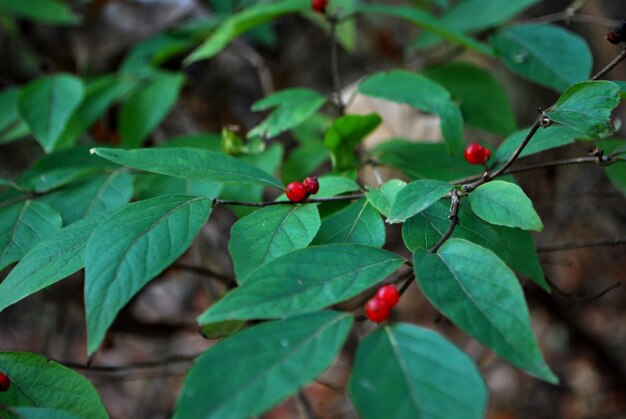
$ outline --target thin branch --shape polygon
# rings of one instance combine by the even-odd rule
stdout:
[[[615,247],[623,245],[626,245],[626,236],[618,236],[613,238],[571,242],[540,246],[537,247],[537,251],[542,253],[584,248],[597,247]]]
[[[230,200],[214,199],[212,203],[213,207],[224,205],[228,205],[252,207],[262,207],[285,204],[295,204],[294,202],[288,201],[274,201],[254,202],[234,201]],[[322,198],[312,198],[304,201],[301,203],[320,203],[335,202],[356,200],[364,197],[365,195],[361,193],[356,193],[358,194],[345,195]]]
[[[296,400],[298,404],[301,408],[303,415],[306,419],[316,419],[317,417],[310,402],[302,390],[296,394]]]
[[[586,297],[578,296],[563,290],[547,277],[545,277],[546,281],[558,294],[567,299],[579,302],[586,302],[596,300],[600,298],[608,293],[613,290],[620,287],[621,283],[617,282],[604,289],[598,293],[594,295]]]
[[[593,81],[597,80],[605,75],[618,65],[620,62],[626,58],[626,47],[624,47],[618,56],[592,77],[590,80]]]
[[[171,264],[171,268],[184,270],[199,274],[208,277],[214,278],[218,280],[226,286],[230,288],[234,287],[236,284],[233,278],[228,276],[211,270],[207,268],[194,266],[189,265],[181,263],[176,263],[172,265]]]
[[[335,98],[338,110],[342,116],[345,112],[345,105],[342,98],[340,77],[339,74],[338,58],[337,39],[337,27],[338,19],[329,15],[328,20],[330,27],[331,47],[330,55],[331,71],[335,94]]]
[[[441,238],[429,251],[431,253],[436,253],[439,248],[450,238],[455,228],[458,223],[458,212],[459,214],[461,196],[458,190],[454,189],[451,195],[451,203],[449,219],[451,221],[447,230]]]
[[[107,373],[126,372],[135,370],[139,370],[159,368],[166,368],[172,364],[186,363],[190,363],[196,359],[200,354],[194,355],[174,355],[158,360],[140,362],[123,365],[111,366],[87,365],[70,361],[55,361],[67,367],[78,370],[99,373]]]

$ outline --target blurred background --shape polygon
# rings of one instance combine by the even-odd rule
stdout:
[[[614,246],[572,247],[571,243],[626,237],[626,211],[625,186],[612,183],[604,169],[591,164],[532,171],[516,177],[533,201],[546,227],[542,233],[534,236],[545,273],[555,289],[550,296],[522,279],[535,330],[549,365],[563,381],[558,388],[534,379],[507,364],[440,317],[413,284],[394,313],[395,320],[413,322],[441,332],[463,348],[478,363],[490,389],[488,418],[626,418],[626,287],[613,287],[626,281],[626,247]],[[172,267],[148,285],[120,314],[89,368],[85,367],[85,326],[81,272],[0,312],[0,350],[34,351],[74,367],[94,383],[112,418],[165,418],[171,414],[185,372],[194,357],[215,342],[201,337],[194,318],[222,293],[233,272],[227,249],[230,227],[238,218],[230,208],[218,207],[190,250]],[[330,39],[327,30],[314,17],[290,16],[239,38],[217,57],[182,68],[182,61],[191,48],[167,57],[160,67],[186,72],[186,82],[176,105],[147,141],[153,146],[173,137],[201,132],[218,134],[224,126],[237,126],[243,134],[258,124],[264,115],[249,110],[252,103],[275,90],[306,85],[330,95],[334,89],[330,69]],[[40,75],[65,72],[87,76],[117,71],[141,42],[193,22],[209,29],[218,16],[231,13],[255,2],[243,0],[77,0],[70,5],[83,19],[77,26],[60,26],[0,12],[0,89],[23,84]],[[351,52],[339,47],[339,70],[346,97],[358,79],[374,71],[401,67],[418,71],[449,60],[473,62],[487,69],[505,88],[519,128],[533,124],[537,107],[548,107],[559,95],[517,77],[501,62],[445,45],[429,50],[410,48],[421,30],[399,21],[371,17],[357,19],[355,42]],[[603,0],[577,1],[545,0],[525,10],[515,21],[553,22],[586,38],[594,56],[594,71],[600,69],[620,51],[604,37],[624,16],[624,1]],[[333,367],[315,382],[263,418],[350,418],[357,417],[344,392],[357,341],[375,326],[361,322]],[[347,112],[380,112],[386,123],[367,144],[393,136],[432,141],[440,139],[437,119],[382,102],[356,98]],[[38,143],[29,138],[0,144],[0,177],[14,178],[44,153]],[[119,109],[114,106],[91,127],[87,141],[114,144],[119,142],[116,123]],[[585,155],[594,147],[585,141],[526,158],[524,164]],[[503,137],[467,129],[466,142],[477,139],[496,148]],[[388,248],[406,255],[398,226],[388,226]],[[448,1],[415,1],[437,14]],[[626,80],[626,64],[620,65],[606,77],[610,80]],[[282,144],[288,156],[296,141],[287,134],[273,140]],[[381,169],[377,176],[404,176],[400,171]],[[329,163],[323,163],[313,171],[320,175],[330,170]],[[613,116],[624,121],[626,113],[622,105]],[[375,175],[363,172],[363,182],[374,182]],[[580,6],[572,16],[564,12],[573,5]],[[484,40],[490,32],[476,34]],[[624,138],[624,128],[615,136]]]

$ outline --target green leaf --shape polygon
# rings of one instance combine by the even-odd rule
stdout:
[[[81,80],[73,76],[65,74],[60,74],[51,77],[39,78],[21,90],[18,99],[18,109],[21,117],[28,126],[35,137],[47,153],[54,150],[58,141],[73,113],[79,106],[83,98],[84,90]]]
[[[451,190],[452,186],[446,182],[438,180],[426,179],[413,181],[398,192],[391,208],[387,222],[390,223],[397,223],[402,222],[429,207],[440,199]]]
[[[469,195],[469,200],[473,211],[481,218],[489,223],[511,227],[517,227],[526,230],[542,231],[543,225],[539,217],[533,207],[532,202],[526,195],[520,187],[512,183],[498,180],[483,184]]]
[[[466,0],[458,3],[445,14],[441,19],[442,24],[455,29],[461,32],[475,32],[495,26],[508,20],[526,8],[536,3],[539,0],[519,0],[514,2],[507,0]],[[438,37],[431,33],[426,33],[418,39],[418,41],[414,46],[421,48],[429,47],[436,43]]]
[[[163,195],[190,195],[214,199],[218,197],[222,189],[223,184],[209,181],[196,181],[149,173],[142,173],[134,176],[134,193],[137,200],[141,200],[155,197]]]
[[[372,156],[380,161],[380,163],[398,168],[411,179],[439,179],[449,181],[478,173],[476,166],[468,164],[461,155],[450,156],[446,151],[446,145],[438,143],[427,143],[411,142],[400,139],[393,139],[376,146],[372,151]]]
[[[237,320],[233,321],[227,321],[215,323],[211,323],[207,325],[201,327],[201,332],[202,336],[206,339],[218,339],[230,336],[236,333],[243,328],[243,326],[248,322],[244,321]]]
[[[461,204],[459,211],[459,223],[454,230],[451,237],[465,239],[493,251],[512,269],[528,277],[549,293],[550,288],[545,280],[542,268],[536,251],[535,244],[529,232],[516,228],[510,228],[486,223],[472,212],[468,205]],[[431,249],[443,236],[450,225],[449,214],[449,205],[440,201],[406,221],[402,227],[402,234],[405,245],[412,252]]]
[[[263,111],[271,108],[275,108],[269,116],[261,123],[248,133],[247,138],[256,137],[272,138],[285,131],[295,127],[300,124],[314,114],[326,102],[326,98],[315,91],[307,88],[292,88],[275,93],[256,102],[252,106],[252,111]]]
[[[313,241],[313,244],[346,243],[362,244],[374,247],[382,247],[385,243],[385,226],[379,214],[369,203],[364,197],[324,219],[318,233]]]
[[[371,189],[366,192],[366,197],[370,204],[386,217],[388,217],[393,203],[399,191],[405,187],[407,183],[398,179],[391,179],[378,189]]]
[[[112,104],[119,100],[129,92],[136,85],[136,81],[132,79],[113,75],[109,75],[95,80],[88,84],[85,89],[85,97],[83,101],[70,118],[63,132],[58,139],[56,147],[60,149],[70,146],[74,144]]]
[[[236,222],[231,229],[231,237],[228,247],[233,263],[238,283],[243,285],[247,276],[258,267],[294,250],[306,247],[310,244],[321,225],[319,213],[315,205],[277,205],[260,209]]]
[[[28,190],[38,192],[47,192],[65,185],[82,177],[114,168],[118,167],[117,165],[99,157],[90,155],[88,147],[83,146],[79,146],[70,149],[59,151],[46,155],[39,159],[19,177],[18,182],[21,187]]]
[[[59,214],[47,205],[36,201],[27,200],[0,209],[0,271],[12,263],[19,260],[36,244],[42,239],[54,233],[60,229],[62,224],[61,218]]]
[[[174,418],[200,417],[205,418],[232,418],[256,416],[261,414],[296,392],[329,368],[339,353],[352,326],[352,317],[344,313],[328,312],[319,312],[288,319],[263,323],[245,330],[214,345],[196,360],[186,376],[175,413]]]
[[[87,241],[97,226],[110,216],[111,212],[101,212],[70,225],[36,244],[13,269],[0,285],[0,311],[20,300],[69,276],[83,268],[84,264],[84,255]]]
[[[360,161],[356,153],[356,146],[368,135],[380,125],[382,119],[377,113],[372,113],[365,115],[346,115],[339,117],[327,131],[323,142],[330,152],[333,168],[335,172],[342,172],[357,169],[360,165]]]
[[[88,241],[85,259],[85,302],[87,318],[88,340],[88,354],[93,353],[99,346],[107,329],[121,308],[148,282],[159,274],[179,257],[190,245],[199,230],[206,221],[211,211],[210,201],[204,198],[181,196],[163,196],[128,205],[114,214],[99,226]]]
[[[488,392],[485,383],[471,358],[454,345],[436,333],[410,324],[396,324],[377,329],[363,340],[359,345],[349,385],[349,395],[362,419],[395,418],[483,418],[486,412]]]
[[[465,122],[469,125],[500,135],[508,135],[516,129],[515,117],[506,94],[502,86],[489,72],[468,63],[457,62],[438,66],[426,70],[424,75],[439,83],[449,91],[453,99],[458,103]],[[464,20],[470,22],[474,20],[465,17]],[[506,4],[512,4],[507,0]]]
[[[301,179],[312,173],[319,167],[329,159],[329,153],[323,142],[307,142],[300,145],[291,151],[281,170],[281,179],[285,182]]]
[[[454,154],[461,150],[463,141],[463,117],[458,107],[451,99],[450,94],[444,87],[422,75],[404,70],[392,70],[392,71],[376,73],[368,77],[359,84],[358,91],[365,95],[384,99],[399,103],[407,104],[415,109],[435,114],[441,118],[441,130],[450,154]]]
[[[125,102],[121,109],[119,124],[119,128],[122,144],[126,147],[139,147],[149,135],[163,120],[174,106],[185,80],[184,74],[179,73],[160,73],[145,86],[139,90]]]
[[[620,104],[619,87],[614,83],[607,81],[589,81],[576,84],[570,87],[561,95],[554,108],[548,115],[552,121],[560,123],[570,127],[589,137],[596,138],[605,138],[615,133],[615,128],[610,120],[611,111]]]
[[[4,9],[18,16],[44,23],[63,25],[74,25],[80,23],[80,18],[72,12],[68,5],[61,1],[53,0],[31,0],[27,1],[21,0],[0,0],[0,9]]]
[[[229,43],[240,35],[259,25],[287,14],[295,13],[299,11],[304,11],[310,9],[310,3],[305,0],[287,0],[270,3],[260,3],[247,8],[241,12],[234,14],[229,18],[223,22],[207,40],[190,54],[185,60],[185,64],[189,65],[193,62],[213,57],[226,47]]]
[[[19,407],[37,407],[63,411],[67,413],[67,417],[75,416],[83,418],[108,418],[108,415],[94,387],[87,379],[68,368],[58,363],[47,359],[40,355],[26,352],[0,352],[0,371],[4,372],[10,379],[12,385],[8,391],[0,393],[0,405]]]
[[[13,407],[6,412],[13,414],[6,419],[79,419],[80,417],[69,413],[69,412],[56,409],[52,409],[35,407]],[[0,413],[4,413],[1,409]]]
[[[335,176],[323,176],[318,178],[320,186],[318,193],[314,196],[317,198],[325,198],[343,194],[349,192],[355,192],[359,190],[359,185],[355,181],[345,177]]]
[[[110,209],[118,208],[129,202],[133,193],[133,177],[123,169],[119,169],[110,173],[93,175],[76,181],[60,191],[43,196],[39,200],[59,212],[63,220],[63,224],[67,225],[85,217],[94,214]]]
[[[450,239],[434,254],[423,251],[419,251],[414,254],[414,265],[416,277],[424,294],[437,309],[468,334],[497,353],[512,364],[547,382],[555,384],[559,381],[546,365],[531,327],[529,315],[522,290],[513,272],[491,251],[463,239]]]
[[[354,244],[330,244],[299,249],[273,260],[257,269],[248,276],[244,285],[231,291],[221,300],[213,305],[198,318],[200,325],[227,320],[268,319],[283,318],[316,311],[354,297],[392,273],[403,263],[403,259],[397,255],[380,249]]]
[[[490,56],[494,55],[492,49],[488,46],[464,34],[459,30],[453,27],[447,25],[442,21],[427,13],[414,7],[404,6],[377,4],[379,5],[371,5],[363,6],[357,9],[358,12],[365,13],[380,14],[388,16],[392,16],[406,20],[412,24],[429,31],[441,37],[446,40],[459,45],[464,46],[486,55]]]
[[[563,28],[549,24],[522,24],[514,26],[507,26],[490,38],[490,43],[498,52],[511,71],[518,75],[545,87],[551,88],[560,92],[568,88],[571,84],[589,79],[592,67],[592,57],[589,47],[583,38]]]
[[[622,161],[603,167],[612,183],[626,195],[626,162]],[[597,146],[606,153],[612,153],[620,149],[624,149],[626,147],[626,143],[622,140],[604,140],[597,142]]]
[[[523,157],[551,149],[574,143],[576,139],[583,137],[580,132],[567,126],[554,125],[546,129],[541,129],[536,132],[533,137],[521,153],[519,157]],[[527,128],[522,130],[517,131],[506,138],[502,144],[498,148],[494,160],[500,163],[508,160],[523,141],[531,128]]]
[[[224,154],[199,149],[187,148],[151,148],[128,150],[109,148],[94,148],[90,150],[91,153],[124,166],[155,173],[199,181],[210,181],[251,185],[269,186],[281,189],[285,186],[279,181],[265,172],[243,161]]]
[[[0,132],[7,130],[19,122],[19,115],[17,107],[17,98],[19,94],[19,90],[15,88],[10,88],[0,92]]]

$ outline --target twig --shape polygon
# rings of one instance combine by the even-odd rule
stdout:
[[[329,15],[328,20],[330,26],[331,48],[330,54],[331,70],[336,99],[337,108],[342,116],[345,112],[345,105],[343,102],[341,90],[341,85],[339,73],[338,61],[337,38],[336,28],[338,23],[338,19]]]
[[[593,81],[597,80],[605,75],[615,67],[623,60],[626,58],[626,46],[617,57],[592,77],[590,80]]]
[[[109,373],[124,372],[136,370],[159,368],[165,368],[172,364],[185,363],[190,363],[197,358],[200,354],[194,355],[174,355],[158,360],[140,362],[124,365],[111,366],[87,365],[70,361],[55,361],[67,367],[78,370],[99,373]]]
[[[626,237],[624,236],[613,237],[613,238],[584,241],[570,242],[536,247],[538,252],[550,252],[593,247],[616,247],[622,245],[626,245]]]
[[[567,299],[580,302],[586,302],[595,300],[600,298],[605,295],[609,292],[621,286],[621,283],[617,282],[606,288],[594,295],[587,297],[577,296],[571,293],[565,291],[558,286],[552,281],[547,277],[545,277],[546,282],[550,285],[550,287],[556,291],[560,295]]]
[[[312,407],[310,402],[302,390],[296,394],[296,400],[302,410],[303,416],[307,419],[316,419],[317,417]]]
[[[431,253],[436,253],[439,248],[450,238],[455,228],[458,223],[458,212],[459,214],[461,196],[458,190],[454,189],[451,194],[451,202],[450,213],[449,217],[450,223],[447,230],[441,238],[429,251]]]
[[[170,268],[186,270],[192,272],[205,276],[217,279],[226,286],[230,288],[234,287],[236,284],[233,278],[216,272],[206,268],[193,266],[181,263],[176,263],[170,266],[172,267]]]
[[[289,205],[289,204],[293,205],[295,202],[287,201],[275,201],[253,202],[235,201],[218,199],[214,199],[212,203],[213,207],[224,205],[242,206],[251,207],[262,207],[285,204]],[[335,202],[356,200],[364,197],[365,195],[361,193],[356,193],[358,194],[345,195],[322,198],[313,198],[305,200],[303,203],[318,203]]]

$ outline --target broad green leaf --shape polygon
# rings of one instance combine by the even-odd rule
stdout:
[[[488,394],[487,389],[478,369],[469,356],[454,345],[436,333],[410,324],[401,323],[379,328],[364,339],[359,345],[349,384],[349,395],[362,419],[397,418],[483,418],[486,411]]]
[[[128,77],[123,77],[111,75],[99,78],[88,84],[85,89],[85,97],[83,101],[70,118],[63,132],[60,136],[57,143],[57,148],[64,148],[73,145],[106,110],[115,102],[119,100],[135,87],[138,82]]]
[[[392,71],[376,73],[368,77],[359,84],[358,91],[362,94],[408,105],[416,109],[438,115],[441,120],[441,130],[449,152],[453,154],[457,152],[462,148],[463,136],[463,117],[458,107],[452,100],[448,91],[439,84],[422,75],[404,70],[392,70]]]
[[[319,312],[288,319],[263,323],[247,329],[212,346],[196,360],[186,376],[173,418],[233,418],[257,416],[296,392],[329,368],[339,353],[352,327],[352,317],[345,313],[327,312]]]
[[[37,407],[13,407],[6,411],[10,415],[7,419],[74,419],[80,419],[79,416],[71,414],[67,411]],[[5,412],[0,409],[0,414]]]
[[[382,247],[385,243],[385,226],[379,214],[369,203],[365,198],[354,202],[324,219],[318,232],[312,244],[346,243],[362,244],[374,247]]]
[[[84,95],[84,88],[80,79],[66,74],[60,74],[54,76],[39,78],[21,90],[18,99],[18,109],[21,117],[29,127],[33,135],[48,154],[56,148],[57,142],[65,129],[67,124],[75,110],[79,107]]]
[[[376,4],[378,5],[368,5],[358,8],[357,12],[364,13],[380,14],[404,19],[412,24],[429,31],[441,37],[446,40],[456,44],[470,48],[476,51],[489,56],[493,56],[493,52],[490,47],[477,41],[473,38],[464,34],[456,28],[447,25],[439,19],[425,12],[414,7],[404,6]]]
[[[542,86],[550,88],[560,92],[568,88],[571,84],[589,79],[592,67],[592,57],[589,47],[583,38],[563,28],[549,24],[522,24],[514,26],[508,26],[502,29],[490,38],[490,43],[498,52],[511,71]]]
[[[241,219],[233,225],[228,247],[233,263],[238,283],[244,284],[247,276],[258,267],[276,258],[295,250],[306,247],[313,239],[319,228],[321,223],[317,207],[313,205],[276,205],[260,209]]]
[[[476,166],[468,164],[461,155],[450,156],[446,151],[446,145],[438,143],[427,143],[411,142],[400,139],[393,139],[376,146],[371,153],[380,163],[398,168],[411,179],[439,179],[448,181],[479,173]]]
[[[535,244],[529,232],[516,228],[511,228],[489,224],[475,215],[466,203],[462,202],[459,209],[459,221],[452,234],[452,238],[462,238],[489,249],[498,255],[509,267],[527,277],[549,292],[550,288],[545,280],[543,272],[536,250]],[[402,227],[402,234],[405,245],[412,252],[431,249],[444,235],[450,224],[449,215],[450,215],[449,204],[440,201],[406,221]]]
[[[230,336],[236,333],[243,328],[243,326],[247,323],[246,321],[234,320],[208,324],[201,327],[201,332],[202,336],[206,339],[218,339]]]
[[[388,217],[393,203],[399,191],[405,187],[407,183],[398,179],[391,179],[378,189],[371,189],[366,192],[366,197],[370,204],[386,217]]]
[[[550,149],[555,148],[574,143],[576,139],[583,137],[580,132],[567,126],[553,125],[546,129],[539,129],[521,153],[519,157],[523,157],[541,152]],[[531,128],[527,128],[522,130],[517,131],[506,138],[502,144],[498,148],[494,160],[499,163],[508,160],[523,141]]]
[[[190,245],[199,230],[206,221],[211,211],[210,201],[205,198],[181,196],[164,196],[131,204],[118,211],[99,226],[88,241],[85,259],[85,302],[87,318],[88,340],[88,354],[92,353],[98,348],[108,328],[124,305],[148,282],[159,274],[179,257]]]
[[[259,25],[287,14],[295,13],[299,11],[304,11],[310,9],[310,3],[306,0],[284,0],[271,3],[260,3],[247,8],[241,12],[234,14],[220,25],[211,36],[184,60],[187,65],[199,60],[207,59],[213,57],[226,47],[229,43],[240,35]]]
[[[492,27],[508,20],[528,7],[538,2],[538,0],[520,0],[516,1],[504,0],[465,0],[458,3],[441,17],[442,24],[461,32],[474,32]],[[439,38],[431,33],[424,33],[413,46],[420,48],[428,47],[434,45]]]
[[[56,192],[41,197],[39,201],[45,203],[60,213],[63,220],[63,224],[67,225],[85,217],[94,214],[110,209],[118,208],[129,202],[133,194],[133,177],[123,169],[119,169],[110,173],[93,175],[79,180]]]
[[[168,176],[149,173],[142,173],[134,176],[134,194],[137,200],[141,200],[164,195],[190,195],[214,199],[218,197],[222,189],[223,184],[209,181],[196,181]]]
[[[357,155],[357,145],[363,141],[365,137],[373,131],[380,125],[382,119],[377,113],[372,113],[365,115],[344,115],[335,120],[333,124],[327,131],[323,142],[330,152],[333,168],[335,172],[341,172],[358,169],[360,165],[360,161]]]
[[[414,254],[414,267],[417,280],[424,294],[436,308],[464,331],[514,365],[541,379],[553,384],[558,383],[558,379],[545,363],[530,323],[530,318],[522,290],[513,272],[491,251],[463,239],[450,239],[434,254],[423,251],[419,251]]]
[[[458,103],[465,122],[470,125],[500,135],[509,135],[516,129],[515,117],[506,94],[502,86],[489,72],[468,63],[456,62],[434,67],[425,71],[424,75],[439,83],[449,91],[453,99]],[[474,20],[465,18],[466,22]],[[512,3],[507,0],[507,5]]]
[[[108,415],[94,387],[87,379],[63,365],[47,359],[40,355],[26,352],[0,352],[0,370],[9,376],[12,385],[7,392],[0,392],[0,405],[20,407],[37,407],[63,411],[67,413],[67,417],[75,416],[83,418],[108,418]]]
[[[4,9],[18,16],[44,23],[59,25],[74,25],[80,22],[80,18],[74,14],[65,2],[56,0],[0,0],[0,9]]]
[[[426,179],[412,181],[398,192],[392,204],[387,223],[397,223],[402,222],[429,207],[440,199],[451,190],[452,186],[446,182],[438,180]]]
[[[612,110],[620,104],[619,87],[614,83],[607,81],[589,81],[576,84],[570,87],[561,95],[554,108],[548,115],[552,121],[560,123],[579,131],[582,135],[594,138],[605,138],[615,133],[615,128],[610,120]]]
[[[84,264],[84,255],[87,241],[96,227],[111,215],[111,211],[99,213],[67,226],[56,233],[41,241],[31,249],[13,269],[0,285],[0,311],[20,300],[69,276],[83,268]]]
[[[283,185],[276,179],[265,172],[243,161],[224,154],[199,149],[187,148],[151,148],[127,150],[110,148],[94,148],[90,150],[91,153],[124,166],[159,174],[200,181],[210,181],[251,185],[269,186],[282,189]]]
[[[542,231],[543,225],[539,217],[533,207],[532,202],[526,195],[520,187],[510,182],[496,180],[484,184],[479,187],[469,195],[469,201],[473,211],[481,218],[489,223],[511,227],[517,227],[526,230]]]
[[[59,230],[62,224],[60,215],[47,205],[36,201],[26,200],[0,209],[0,271],[12,263],[19,260],[36,244],[41,240]]]
[[[272,138],[285,131],[295,127],[307,119],[316,112],[325,103],[326,98],[315,91],[307,88],[292,88],[275,93],[256,102],[252,106],[252,111],[263,111],[271,108],[275,108],[267,118],[247,134],[247,138],[255,137]]]
[[[64,150],[55,152],[44,156],[38,160],[20,176],[17,183],[22,187],[28,190],[38,192],[47,192],[53,189],[58,188],[78,179],[95,173],[107,171],[119,166],[99,157],[90,155],[89,147],[83,146],[79,146]]]
[[[226,320],[269,319],[282,318],[313,312],[354,297],[391,274],[403,263],[403,259],[397,255],[380,249],[354,244],[330,244],[300,249],[279,257],[255,270],[248,276],[244,285],[229,292],[226,296],[203,313],[197,320],[201,325]]]
[[[325,198],[343,194],[349,192],[355,192],[359,190],[359,185],[353,180],[345,177],[335,176],[323,176],[318,179],[320,186],[318,193],[313,197],[318,198]]]
[[[17,98],[19,94],[19,90],[15,88],[10,88],[0,92],[0,133],[11,128],[13,126],[19,122],[19,115],[17,107]]]
[[[185,79],[184,75],[180,73],[160,73],[149,81],[147,85],[136,92],[124,103],[121,109],[119,123],[119,128],[122,144],[126,147],[139,147],[153,130],[160,124],[170,111],[176,102]]]
[[[626,161],[620,161],[608,166],[603,166],[609,178],[615,186],[621,190],[623,194],[626,194]],[[597,142],[598,147],[606,153],[613,153],[620,148],[624,148],[626,144],[623,140],[605,140]],[[622,156],[622,158],[626,156]]]

